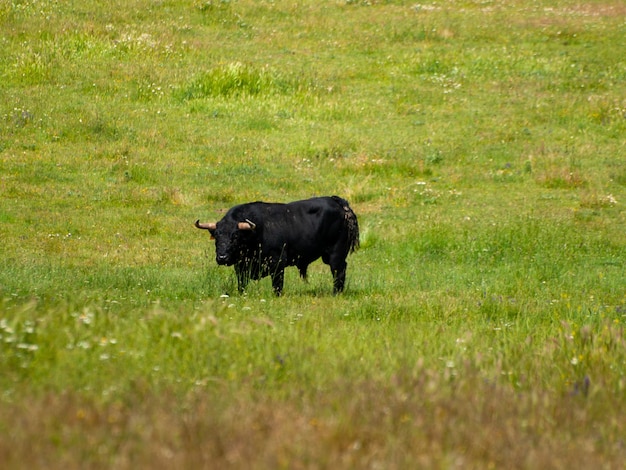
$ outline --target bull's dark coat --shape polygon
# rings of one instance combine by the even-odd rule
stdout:
[[[334,196],[318,197],[284,204],[278,203],[253,202],[232,207],[217,224],[195,224],[200,228],[207,228],[216,241],[216,260],[219,265],[234,266],[240,291],[244,290],[249,280],[271,276],[273,289],[278,296],[282,293],[284,281],[284,269],[288,266],[297,266],[301,275],[305,279],[309,264],[321,257],[324,263],[329,265],[333,276],[335,293],[343,291],[347,267],[346,258],[349,253],[355,251],[359,245],[359,231],[357,217],[344,199]]]

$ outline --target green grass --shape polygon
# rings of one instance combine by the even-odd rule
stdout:
[[[134,1],[121,3],[16,1],[0,3],[0,460],[10,468],[228,467],[233,468],[504,468],[621,467],[626,456],[625,258],[626,248],[626,47],[625,10],[621,2],[380,2]],[[333,297],[331,272],[321,263],[312,264],[308,284],[288,270],[283,298],[274,298],[268,278],[250,285],[245,295],[237,295],[233,270],[215,266],[213,242],[193,227],[195,219],[218,220],[231,205],[256,200],[285,201],[334,193],[348,199],[360,219],[361,250],[349,258],[346,293]]]

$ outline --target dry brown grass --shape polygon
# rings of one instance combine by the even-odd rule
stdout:
[[[588,184],[581,172],[577,170],[563,167],[564,168],[551,168],[537,175],[536,178],[537,183],[547,188],[556,189],[572,189],[584,187]]]
[[[181,400],[169,393],[153,394],[141,386],[128,396],[106,403],[98,403],[71,392],[31,397],[14,405],[3,405],[0,411],[0,459],[10,468],[154,468],[288,468],[292,469],[341,468],[408,468],[417,465],[424,468],[621,468],[626,457],[626,414],[618,400],[603,391],[600,385],[582,382],[568,391],[557,395],[539,389],[522,392],[472,376],[450,380],[425,370],[418,378],[396,376],[388,382],[339,383],[332,389],[305,396],[296,391],[284,400],[268,399],[260,391],[240,390],[226,400],[220,393],[196,393]],[[610,417],[601,423],[593,418],[605,413]]]

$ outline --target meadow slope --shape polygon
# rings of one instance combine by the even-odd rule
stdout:
[[[128,0],[124,2],[22,0],[0,2],[0,454],[7,468],[571,468],[621,468],[626,458],[626,210],[626,8],[621,1],[376,1]],[[308,284],[288,269],[283,298],[274,298],[268,278],[250,285],[244,295],[237,294],[233,270],[215,265],[213,243],[192,225],[196,219],[218,220],[231,205],[255,200],[286,201],[334,193],[347,199],[359,217],[362,248],[349,258],[346,293],[333,297],[331,275],[321,261],[311,266]]]

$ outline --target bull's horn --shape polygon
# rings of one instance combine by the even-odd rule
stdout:
[[[243,222],[239,222],[238,225],[238,229],[241,230],[255,230],[257,225],[248,219],[244,219],[247,221]]]
[[[195,227],[200,228],[198,229],[215,230],[216,228],[216,223],[200,223],[198,219],[195,223]]]

